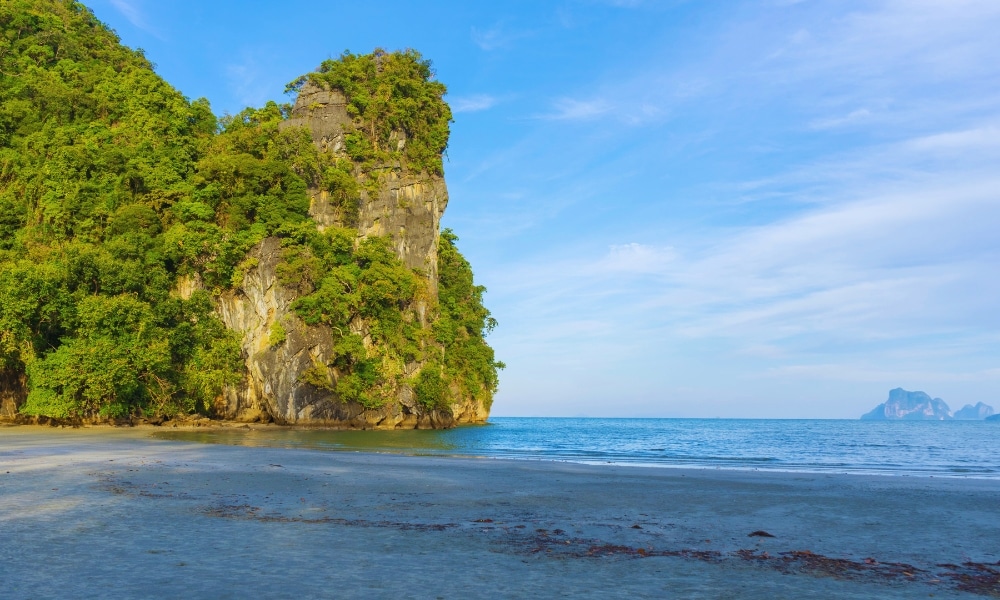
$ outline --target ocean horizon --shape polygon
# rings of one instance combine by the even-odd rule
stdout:
[[[236,445],[295,448],[328,451],[369,452],[424,456],[472,457],[660,467],[953,477],[1000,479],[1000,423],[977,421],[875,421],[815,419],[492,417],[487,424],[444,430],[361,431],[295,428],[184,430],[154,431],[153,438]]]

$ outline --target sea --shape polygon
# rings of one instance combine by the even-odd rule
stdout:
[[[443,430],[358,431],[318,429],[219,429],[195,431],[161,430],[152,434],[155,438],[207,443],[294,448],[326,451],[387,453],[406,455],[573,462],[600,465],[629,465],[656,468],[689,468],[1000,479],[1000,422],[968,421],[904,421],[628,418],[532,418],[494,417],[487,424]]]

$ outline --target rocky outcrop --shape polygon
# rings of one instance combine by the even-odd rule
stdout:
[[[982,402],[978,402],[975,406],[968,404],[954,413],[953,418],[957,420],[984,420],[994,415],[994,411],[993,407]]]
[[[932,398],[924,392],[920,391],[910,392],[899,387],[890,391],[888,400],[860,418],[864,420],[946,420],[951,418],[951,412],[947,404],[939,398]]]
[[[326,426],[366,429],[425,428],[444,428],[460,423],[483,422],[489,414],[481,403],[469,402],[453,406],[451,411],[425,411],[416,401],[412,389],[405,385],[398,387],[394,400],[379,408],[367,408],[355,402],[342,402],[331,389],[303,382],[304,376],[320,364],[322,369],[333,360],[334,334],[327,326],[307,326],[291,308],[296,293],[279,283],[276,273],[281,251],[278,238],[267,238],[249,253],[247,264],[252,265],[245,273],[241,285],[234,290],[223,293],[216,301],[216,311],[226,326],[240,334],[247,372],[241,384],[226,389],[213,408],[216,416],[235,421],[273,421],[283,424]],[[353,333],[364,334],[362,322],[352,326]],[[336,381],[337,373],[329,369],[330,384]],[[411,365],[407,368],[412,373],[419,365]]]
[[[490,411],[485,403],[468,397],[446,410],[425,410],[408,385],[402,384],[392,391],[393,398],[378,408],[368,408],[356,402],[343,402],[334,391],[338,375],[333,368],[335,334],[326,326],[307,326],[291,308],[297,292],[280,285],[276,271],[281,258],[280,239],[268,238],[255,246],[246,257],[241,284],[215,297],[216,313],[228,328],[240,334],[246,371],[240,384],[227,387],[211,408],[215,417],[237,421],[372,429],[415,428],[444,428],[463,423],[485,423]],[[310,214],[320,229],[333,226],[356,226],[359,239],[371,236],[388,236],[395,252],[405,265],[425,275],[432,300],[437,297],[439,222],[449,199],[443,176],[412,172],[397,162],[365,171],[355,168],[360,194],[357,214],[347,223],[341,209],[331,202],[328,192],[314,186],[310,191]],[[345,135],[353,126],[343,94],[306,83],[301,88],[290,117],[280,128],[306,127],[319,151],[343,158]],[[15,419],[26,395],[25,377],[0,371],[0,419]],[[172,292],[185,299],[204,287],[198,275],[181,276]],[[313,385],[309,372],[324,371],[329,385]],[[422,322],[429,305],[425,298],[412,307]],[[359,334],[368,346],[364,322],[351,323],[351,333]],[[415,363],[406,365],[404,377],[416,375],[422,365]],[[406,143],[404,134],[398,133],[391,138],[401,151]]]
[[[393,401],[371,410],[357,403],[342,402],[333,391],[338,374],[329,366],[333,361],[334,333],[325,326],[308,326],[290,309],[296,293],[282,286],[275,275],[281,251],[278,239],[267,239],[252,250],[245,264],[252,265],[245,273],[241,286],[217,298],[217,313],[229,328],[242,334],[247,374],[239,386],[228,388],[216,404],[215,413],[224,418],[243,421],[272,420],[279,423],[362,428],[440,428],[462,423],[485,422],[489,409],[481,402],[469,399],[452,406],[450,411],[426,411],[417,402],[410,386],[399,385]],[[437,260],[440,220],[449,198],[443,177],[421,173],[412,173],[399,163],[365,171],[355,168],[360,197],[357,214],[349,222],[341,207],[332,203],[328,192],[313,186],[310,190],[310,215],[321,230],[333,226],[356,226],[359,239],[371,236],[388,236],[401,262],[425,275],[430,293],[436,298],[438,274]],[[353,126],[343,94],[306,82],[300,89],[290,118],[280,125],[284,128],[307,127],[319,152],[344,158],[345,135]],[[303,381],[318,370],[329,379],[329,385],[314,385]],[[365,337],[363,321],[352,323],[351,332]],[[415,363],[406,366],[406,377],[415,374],[421,366]],[[406,144],[405,135],[394,136],[400,150]],[[422,316],[426,305],[414,307]],[[274,331],[282,332],[278,343]]]
[[[326,90],[307,81],[299,91],[292,113],[288,119],[281,124],[282,129],[290,127],[305,127],[309,129],[316,145],[321,152],[340,153],[344,148],[344,133],[346,128],[351,126],[352,120],[346,109],[346,99],[342,93],[336,90]]]
[[[443,177],[423,173],[413,173],[398,163],[354,174],[363,183],[374,178],[378,181],[377,192],[362,184],[357,223],[346,223],[340,208],[331,203],[328,192],[317,188],[310,189],[310,214],[321,229],[332,226],[356,225],[359,237],[390,236],[397,255],[408,267],[420,270],[427,275],[432,293],[436,293],[437,275],[437,250],[441,218],[449,199]],[[290,118],[281,124],[281,128],[304,127],[309,129],[314,143],[321,152],[342,156],[344,148],[344,133],[353,126],[343,94],[335,90],[327,90],[307,81],[299,91]],[[405,136],[400,132],[394,137],[400,149],[406,144]]]
[[[899,387],[890,391],[888,400],[862,416],[863,420],[980,420],[991,418],[994,414],[993,407],[982,402],[978,403],[974,406],[968,404],[953,414],[947,404],[941,398],[932,398],[927,394],[921,391],[910,392]]]

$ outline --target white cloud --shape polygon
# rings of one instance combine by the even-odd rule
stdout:
[[[1000,252],[985,222],[1000,220],[1000,176],[963,184],[949,178],[864,197],[855,201],[810,209],[796,217],[748,229],[720,241],[673,273],[678,289],[661,295],[660,306],[684,306],[689,312],[681,330],[685,335],[745,337],[756,340],[779,340],[800,334],[846,339],[905,338],[916,333],[968,331],[1000,325],[989,307],[1000,295],[1000,266],[992,266],[992,257]]]
[[[599,270],[611,273],[661,273],[676,257],[676,253],[672,247],[661,247],[636,243],[630,243],[610,246],[608,255],[598,263]]]
[[[137,4],[135,0],[109,0],[112,6],[117,10],[135,27],[150,34],[159,39],[163,38],[154,28],[150,26],[144,14]]]
[[[1000,214],[1000,95],[994,87],[1000,76],[1000,4],[994,1],[866,0],[862,2],[780,2],[740,4],[696,36],[635,55],[614,69],[572,88],[539,119],[566,121],[567,143],[554,142],[548,162],[521,146],[532,161],[503,163],[506,172],[559,170],[578,163],[564,178],[583,198],[545,213],[568,194],[519,180],[512,183],[533,199],[531,244],[556,230],[559,247],[540,245],[538,254],[489,272],[490,302],[501,322],[500,348],[525,363],[542,364],[552,355],[622,373],[640,363],[648,371],[622,389],[666,382],[698,386],[709,397],[727,384],[767,398],[806,389],[808,381],[843,382],[839,392],[941,382],[933,393],[961,405],[947,390],[997,390],[1000,332],[1000,245],[995,230]],[[551,374],[570,398],[592,397],[590,407],[604,403],[568,370]],[[633,169],[634,182],[593,193],[594,180]],[[804,405],[787,414],[810,416],[820,411]],[[588,233],[574,236],[565,231],[573,226]]]
[[[453,112],[457,113],[468,112],[477,112],[487,110],[496,105],[498,101],[497,98],[487,94],[476,94],[476,95],[456,97],[448,100],[450,106]]]
[[[129,0],[110,0],[110,3],[130,21],[135,26],[141,28],[144,24],[140,13],[137,7],[130,3]]]
[[[928,383],[957,382],[979,382],[1000,380],[1000,369],[985,369],[973,371],[953,372],[937,372],[874,368],[869,365],[853,363],[826,363],[828,364],[786,365],[767,370],[762,376],[772,378],[782,378],[792,377],[810,380],[824,380],[880,383],[886,381],[918,381]],[[952,409],[959,409],[962,404],[951,404]]]
[[[644,0],[602,0],[607,4],[615,7],[624,8],[635,8],[640,6],[644,4]]]
[[[955,131],[946,131],[920,137],[912,140],[907,143],[908,148],[916,152],[953,154],[957,152],[965,156],[975,153],[981,157],[983,152],[995,152],[1000,149],[1000,127],[992,125],[979,126]]]
[[[761,224],[700,229],[672,238],[670,246],[634,242],[612,245],[603,253],[568,247],[490,275],[490,289],[507,305],[497,314],[503,324],[514,319],[519,333],[503,340],[527,361],[563,354],[585,362],[605,353],[624,367],[676,348],[716,348],[691,369],[700,374],[731,373],[756,362],[756,376],[773,381],[835,380],[860,384],[917,385],[996,382],[996,346],[1000,341],[1000,247],[992,224],[1000,222],[1000,175],[987,167],[953,170],[950,159],[917,177],[902,175],[886,181],[880,169],[842,181],[841,173],[874,162],[887,162],[895,173],[911,173],[907,165],[922,164],[943,145],[955,156],[973,153],[991,138],[983,128],[919,137],[844,158],[815,163],[795,176],[796,182],[831,180],[822,202],[802,205],[796,212]],[[780,178],[762,184],[766,189],[785,185]],[[733,365],[711,364],[728,356]],[[678,372],[679,381],[690,381],[688,374]]]
[[[844,116],[827,118],[814,120],[810,123],[810,127],[814,129],[831,129],[855,124],[863,121],[870,117],[872,112],[865,108],[855,110]]]
[[[269,63],[272,59],[271,55],[259,48],[241,50],[240,61],[226,65],[225,71],[232,95],[241,105],[237,110],[241,110],[245,107],[260,107],[275,96],[277,90],[281,89],[279,76]]]
[[[553,104],[554,112],[541,115],[539,118],[550,120],[586,120],[595,118],[608,112],[613,108],[605,99],[582,100],[578,100],[570,98],[557,99]]]
[[[523,30],[514,30],[510,29],[503,23],[499,23],[491,27],[483,29],[472,26],[470,34],[472,41],[484,51],[492,51],[509,47],[517,40],[530,36],[531,32]]]

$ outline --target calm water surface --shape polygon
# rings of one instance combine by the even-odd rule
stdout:
[[[426,455],[481,457],[669,467],[704,467],[738,469],[1000,478],[1000,422],[882,422],[843,420],[626,419],[554,418],[492,418],[489,424],[438,431],[237,430],[163,431],[152,434],[157,438],[225,444]]]

